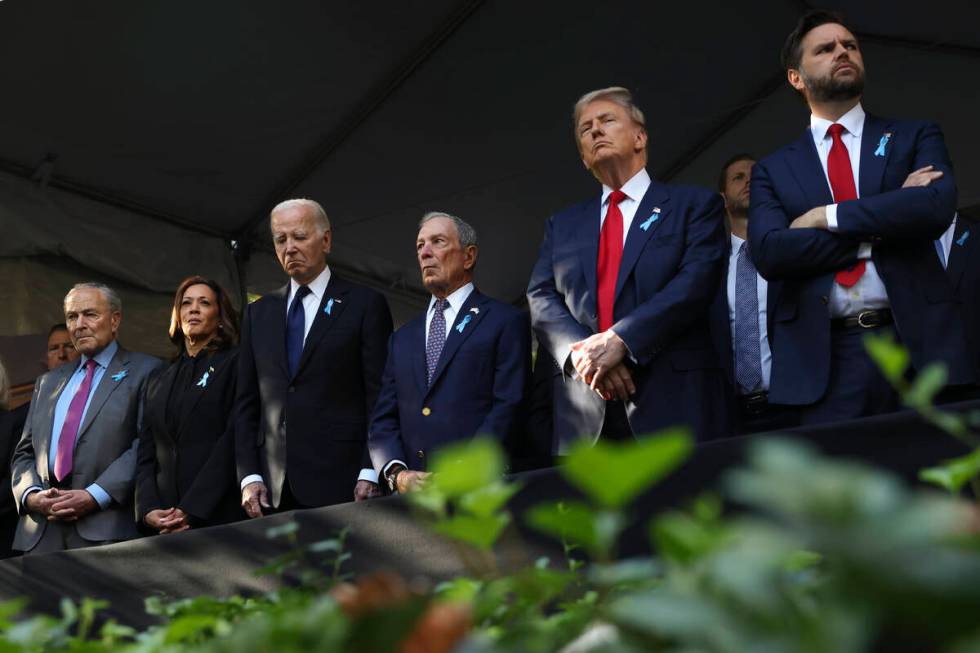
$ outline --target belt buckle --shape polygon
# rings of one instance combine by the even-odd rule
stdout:
[[[877,326],[875,318],[877,311],[873,310],[868,310],[866,311],[862,311],[857,317],[857,325],[866,329]],[[871,322],[865,323],[864,318],[868,316]]]

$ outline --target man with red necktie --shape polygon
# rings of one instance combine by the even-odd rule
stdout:
[[[714,351],[709,330],[709,308],[724,266],[725,239],[721,197],[705,189],[669,186],[652,179],[647,172],[647,136],[644,117],[627,88],[613,87],[587,93],[575,104],[573,125],[582,162],[602,184],[601,194],[588,201],[566,209],[549,218],[527,293],[536,338],[561,368],[555,375],[553,453],[561,455],[578,439],[628,439],[676,424],[690,425],[699,441],[726,435],[731,427],[721,363]]]
[[[941,131],[935,123],[881,119],[865,113],[861,103],[865,68],[857,40],[836,13],[816,11],[803,16],[783,47],[782,57],[789,83],[803,96],[811,111],[810,126],[800,139],[757,163],[752,174],[749,219],[750,252],[760,274],[784,284],[773,315],[770,401],[802,406],[802,423],[813,424],[887,412],[898,407],[897,396],[864,350],[864,334],[886,330],[895,332],[910,352],[913,368],[919,370],[932,361],[946,362],[952,386],[973,383],[960,311],[933,243],[949,226],[958,197]]]

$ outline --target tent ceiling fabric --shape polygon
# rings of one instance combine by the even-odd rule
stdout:
[[[865,106],[871,112],[889,116],[934,119],[942,124],[955,163],[962,207],[980,204],[980,152],[975,117],[980,114],[976,69],[980,50],[980,5],[971,2],[935,1],[925,10],[882,2],[726,4],[713,2],[601,4],[574,1],[557,5],[511,1],[351,4],[314,1],[221,0],[202,3],[149,1],[6,0],[0,3],[0,84],[7,100],[0,105],[0,166],[29,175],[47,155],[55,155],[52,182],[231,239],[259,219],[255,240],[268,251],[268,229],[262,218],[280,188],[322,201],[336,227],[333,259],[338,268],[422,303],[413,246],[417,220],[425,210],[445,209],[475,224],[482,244],[477,280],[489,294],[519,302],[548,214],[595,192],[595,182],[579,163],[570,131],[570,106],[583,91],[616,83],[632,88],[649,119],[651,171],[673,181],[711,186],[723,159],[745,149],[761,156],[798,135],[807,123],[807,110],[785,85],[777,52],[797,16],[809,6],[844,9],[864,41],[869,83]],[[245,273],[250,286],[267,287],[284,279],[265,255]],[[176,277],[195,272],[179,252],[173,252]]]

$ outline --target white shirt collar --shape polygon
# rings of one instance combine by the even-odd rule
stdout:
[[[474,289],[474,282],[469,282],[462,286],[446,297],[449,304],[455,313],[458,313]],[[430,299],[429,312],[433,310],[437,298],[433,295]]]
[[[331,273],[329,265],[325,265],[324,270],[312,281],[307,286],[318,302],[322,300],[325,291],[330,279]],[[296,292],[301,285],[293,279],[290,279],[290,287],[288,301],[294,297]]]
[[[847,132],[857,139],[861,136],[866,115],[860,102],[838,119],[836,123],[843,125]],[[810,124],[811,132],[815,142],[817,144],[829,137],[828,132],[829,127],[836,121],[831,121],[811,114]]]
[[[651,179],[645,168],[641,168],[636,174],[623,185],[621,189],[629,199],[639,202],[643,197],[651,184]],[[615,190],[604,184],[603,188],[601,201],[603,206],[607,205],[609,195]]]
[[[730,233],[731,246],[731,250],[733,254],[737,253],[742,244],[745,240],[733,233]]]
[[[93,357],[92,357],[100,367],[107,369],[119,347],[117,341],[113,340],[100,352]],[[81,369],[90,358],[86,355],[82,355],[79,361],[78,367],[76,369]]]

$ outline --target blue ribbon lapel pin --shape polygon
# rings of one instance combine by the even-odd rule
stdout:
[[[650,215],[644,222],[640,224],[640,229],[646,232],[654,222],[660,219],[661,210],[659,207],[655,207]]]
[[[210,372],[206,371],[199,380],[196,384],[198,387],[205,388],[207,384]]]
[[[111,377],[115,382],[119,382],[128,376],[128,372],[126,369],[115,374]]]
[[[878,157],[884,157],[886,154],[886,147],[892,135],[892,132],[885,132],[881,138],[875,151],[874,150],[874,155]]]
[[[472,319],[473,315],[468,313],[464,317],[460,323],[454,328],[461,334]]]
[[[962,233],[960,237],[956,242],[958,246],[963,246],[970,235],[970,231],[967,230]]]
[[[328,315],[332,314],[333,305],[342,303],[342,300],[339,299],[329,298],[324,308],[324,313]]]

